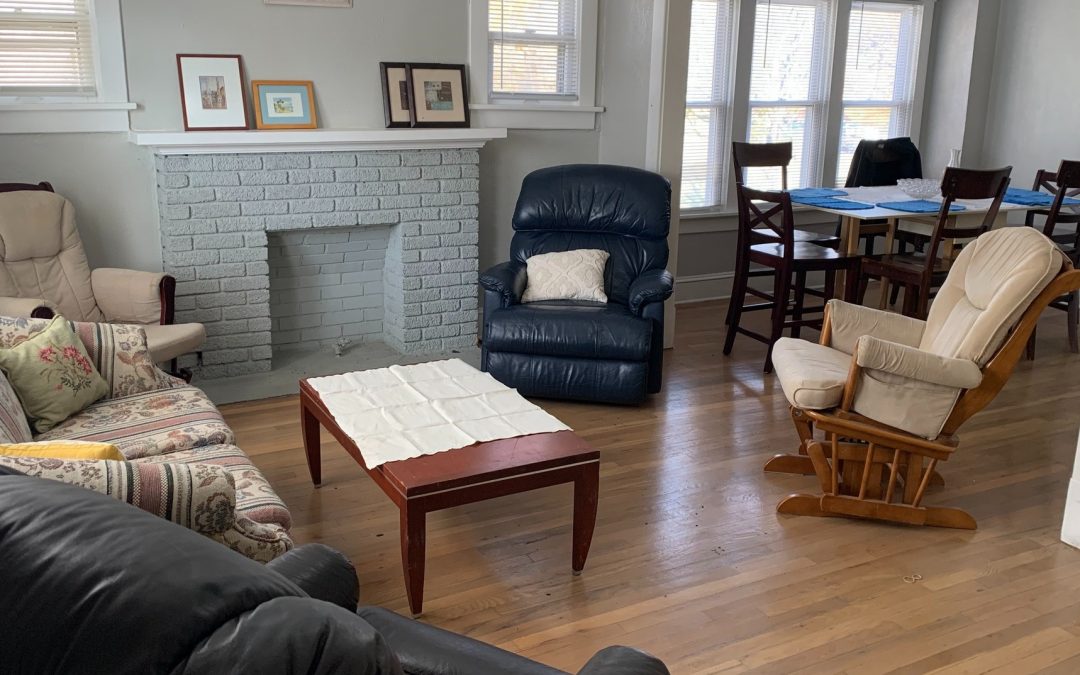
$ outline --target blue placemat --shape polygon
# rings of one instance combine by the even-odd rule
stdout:
[[[1015,188],[1008,188],[1002,200],[1008,203],[1031,206],[1049,206],[1053,203],[1054,196],[1050,194],[1037,191]],[[1080,205],[1080,199],[1070,198],[1066,197],[1063,201],[1063,205]]]
[[[793,198],[792,201],[796,203],[823,208],[842,210],[857,210],[872,209],[874,205],[850,200],[840,199],[833,197],[818,197],[816,198],[805,198],[797,200]]]
[[[844,196],[848,194],[846,191],[837,189],[819,188],[802,188],[789,191],[792,201],[796,201],[801,203],[804,198],[816,198]]]
[[[936,213],[940,211],[941,203],[927,200],[906,200],[904,201],[881,202],[876,205],[887,209],[915,213]],[[954,203],[950,205],[950,212],[965,211],[966,207]]]

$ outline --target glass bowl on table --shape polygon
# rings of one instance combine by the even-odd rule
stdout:
[[[903,193],[914,199],[925,200],[940,201],[942,197],[940,179],[897,179],[897,186]]]

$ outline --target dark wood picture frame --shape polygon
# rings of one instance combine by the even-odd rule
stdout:
[[[242,56],[238,54],[217,54],[183,53],[176,55],[176,61],[185,131],[227,131],[246,130],[250,129],[250,111],[245,82],[245,76],[243,67]],[[232,59],[236,60],[239,74],[241,103],[243,108],[244,120],[244,126],[206,127],[190,127],[185,91],[182,62],[183,58],[203,58]]]
[[[386,128],[409,128],[413,126],[414,115],[412,101],[412,87],[408,75],[408,64],[404,62],[380,62],[380,76],[383,101],[384,119]],[[390,84],[388,77],[390,69],[401,69],[405,71],[406,96],[408,103],[406,110],[409,115],[409,120],[403,121],[397,121],[393,120]]]
[[[467,128],[471,127],[469,106],[467,73],[465,64],[417,63],[406,64],[407,79],[410,92],[409,102],[413,128]],[[414,70],[430,70],[440,70],[453,71],[459,74],[461,81],[463,121],[419,121],[417,113],[417,98],[415,89]]]

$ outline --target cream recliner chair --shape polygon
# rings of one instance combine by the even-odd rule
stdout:
[[[0,315],[50,318],[54,313],[75,321],[137,324],[144,328],[152,358],[159,363],[170,362],[181,355],[197,350],[207,338],[203,324],[173,324],[175,280],[166,274],[111,268],[90,269],[76,228],[74,208],[70,201],[54,193],[49,183],[0,185]]]
[[[822,493],[790,495],[778,505],[779,513],[870,518],[895,522],[975,529],[975,519],[960,509],[920,505],[929,483],[940,478],[934,470],[938,462],[947,460],[958,446],[957,428],[991,401],[1003,387],[1023,351],[1041,312],[1052,300],[1080,287],[1080,274],[1050,239],[1029,228],[1004,228],[981,235],[960,252],[924,321],[834,300],[828,303],[819,344],[785,337],[776,343],[773,356],[777,376],[790,405],[801,444],[797,455],[776,455],[765,470],[817,475]]]

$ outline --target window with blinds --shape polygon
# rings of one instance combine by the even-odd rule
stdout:
[[[732,101],[734,26],[734,0],[693,0],[692,7],[682,174],[681,205],[683,209],[708,208],[723,205],[726,199],[730,160],[730,135],[732,111]]]
[[[852,4],[845,71],[842,121],[837,176],[837,185],[845,181],[856,146],[863,139],[880,139],[909,135],[911,127],[923,9],[922,5],[908,2],[865,2],[856,0]]]
[[[580,0],[488,0],[489,57],[489,100],[542,100],[577,101],[579,96],[580,40]]]
[[[757,143],[792,141],[793,158],[788,170],[789,188],[819,184],[825,132],[833,31],[835,0],[757,0],[751,68],[748,141]],[[780,169],[752,168],[746,171],[747,184],[759,189],[781,189]]]
[[[97,87],[92,24],[88,0],[0,0],[0,96],[28,96],[35,97],[68,96],[91,97],[97,95]]]

